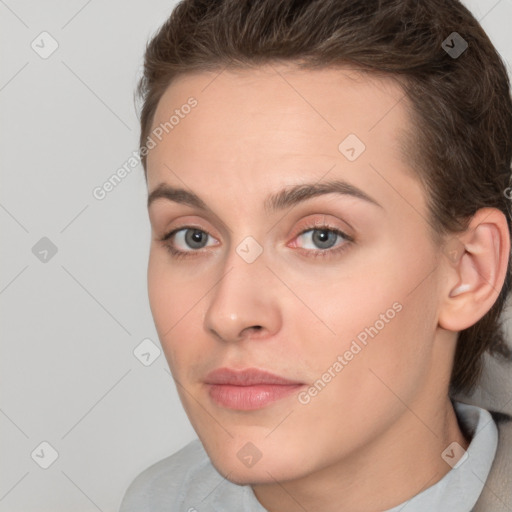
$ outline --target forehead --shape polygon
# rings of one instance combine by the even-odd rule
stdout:
[[[412,130],[408,112],[410,107],[403,90],[395,80],[346,68],[302,69],[289,65],[273,64],[250,69],[222,70],[181,75],[169,86],[159,102],[151,127],[153,131],[165,126],[155,147],[148,154],[147,162],[149,191],[164,181],[177,184],[177,177],[188,187],[209,185],[213,176],[229,188],[236,181],[239,188],[264,193],[288,184],[291,178],[320,178],[335,166],[333,177],[341,177],[372,193],[378,187],[382,188],[382,176],[398,185],[404,178],[400,173],[413,176],[400,148],[401,137]],[[397,191],[387,186],[389,190],[378,192],[396,200]],[[197,103],[193,108],[183,108],[191,98]],[[173,116],[172,127],[168,121]]]
[[[339,142],[352,133],[365,143],[387,144],[396,142],[398,131],[408,123],[404,91],[394,80],[346,68],[333,68],[317,70],[302,70],[290,65],[271,64],[252,69],[215,71],[181,75],[169,86],[159,102],[153,119],[152,130],[167,126],[162,138],[167,144],[160,144],[148,154],[148,164],[162,153],[166,145],[186,146],[186,151],[190,157],[195,156],[200,148],[204,149],[211,140],[215,140],[215,148],[209,148],[209,157],[234,155],[237,151],[251,153],[254,158],[258,152],[256,146],[265,152],[266,157],[283,157],[299,150],[303,157],[326,154],[337,154]],[[197,107],[181,109],[193,97],[197,102]],[[175,159],[181,156],[179,148],[174,148]],[[172,126],[168,123],[173,115]]]

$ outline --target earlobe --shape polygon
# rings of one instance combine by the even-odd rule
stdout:
[[[461,331],[475,324],[490,310],[498,297],[506,276],[510,247],[510,238],[507,221],[503,213],[495,208],[483,208],[476,213],[466,231],[457,235],[458,245],[457,258],[450,257],[443,260],[450,276],[447,282],[446,294],[439,317],[439,325],[445,329],[453,331]],[[451,245],[454,246],[453,238]]]

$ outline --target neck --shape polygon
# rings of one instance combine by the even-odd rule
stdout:
[[[277,483],[253,485],[254,492],[259,501],[269,512],[338,511],[362,512],[387,510],[406,501],[442,479],[452,469],[440,455],[455,440],[466,450],[469,444],[459,427],[453,406],[447,396],[443,402],[421,406],[404,407],[404,411],[397,423],[359,451],[336,463],[298,480]]]

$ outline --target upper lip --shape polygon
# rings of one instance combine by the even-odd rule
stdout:
[[[237,370],[229,368],[219,368],[209,373],[205,379],[205,383],[209,384],[224,385],[249,386],[261,384],[276,385],[297,385],[302,383],[298,381],[287,379],[267,371],[261,370],[254,368],[250,368],[242,370]]]

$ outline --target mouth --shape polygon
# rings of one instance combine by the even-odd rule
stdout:
[[[227,368],[219,368],[209,373],[204,381],[207,386],[210,398],[218,405],[225,408],[239,410],[254,410],[259,409],[286,397],[299,390],[306,383],[287,379],[269,372],[251,368],[244,370],[235,370]]]

